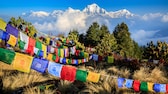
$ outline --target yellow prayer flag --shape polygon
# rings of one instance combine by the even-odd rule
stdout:
[[[46,58],[47,50],[47,46],[43,44],[42,45],[42,50],[44,53],[43,58]]]
[[[69,60],[69,59],[67,57],[66,62],[67,65]]]
[[[30,72],[31,65],[32,63],[33,57],[29,56],[24,54],[16,53],[14,60],[12,64],[13,64],[13,68],[19,71],[25,72],[28,73]]]
[[[11,46],[15,46],[17,42],[17,38],[14,36],[12,35],[11,34],[7,43],[11,45]]]
[[[87,78],[87,80],[93,82],[97,83],[99,81],[100,75],[100,74],[92,72],[89,72]]]
[[[47,57],[47,60],[52,61],[53,61],[52,58],[53,56],[54,55],[49,53]]]
[[[6,31],[6,24],[7,26],[6,22],[1,19],[0,20],[0,29],[4,31]]]
[[[64,55],[64,49],[60,49],[60,57],[62,57],[63,59]]]
[[[47,37],[46,40],[46,44],[49,45],[50,43],[50,38]]]
[[[148,82],[147,83],[148,87],[148,91],[154,92],[153,87],[154,83]]]

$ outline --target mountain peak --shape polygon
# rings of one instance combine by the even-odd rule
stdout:
[[[107,13],[105,9],[101,8],[95,3],[94,3],[90,5],[88,5],[88,6],[84,8],[83,12],[90,14],[106,14]]]

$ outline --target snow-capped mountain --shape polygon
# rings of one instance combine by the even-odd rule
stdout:
[[[135,15],[133,14],[129,11],[126,9],[119,10],[114,12],[112,11],[107,12],[106,10],[98,6],[98,5],[94,3],[90,5],[89,5],[83,9],[83,12],[88,14],[91,15],[105,15],[109,16],[113,18],[125,17],[126,18],[132,17]]]
[[[121,9],[123,10],[119,10],[114,12],[110,12],[108,13],[110,17],[111,16],[112,18],[116,18],[125,17],[127,18],[132,17],[135,15],[133,14],[129,11],[126,9]]]
[[[84,13],[93,14],[107,14],[107,11],[104,9],[99,7],[97,4],[93,3],[94,4],[89,5],[85,8],[83,10]]]

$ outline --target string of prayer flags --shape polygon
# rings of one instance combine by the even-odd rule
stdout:
[[[15,55],[15,52],[1,48],[0,49],[0,61],[3,61],[4,63],[11,64],[14,59]]]
[[[48,73],[49,73],[54,76],[61,78],[61,72],[63,65],[57,63],[51,62],[49,62],[48,69]]]
[[[6,25],[7,25],[5,21],[1,19],[0,20],[0,29],[4,31],[6,31]]]
[[[70,66],[63,66],[61,72],[61,79],[71,81],[69,82],[74,82],[76,75],[76,67]],[[68,70],[68,71],[67,72],[67,70]]]
[[[83,70],[77,69],[76,74],[76,80],[83,81],[81,82],[86,82],[87,74],[88,72]]]
[[[16,54],[12,64],[13,64],[13,68],[19,71],[29,73],[30,71],[31,66],[33,58],[33,57],[23,54],[18,53],[14,53]]]
[[[135,91],[137,92],[140,91],[140,81],[138,80],[134,80],[133,85],[134,92]]]
[[[148,87],[147,82],[143,82],[143,80],[140,84],[140,90],[142,91],[146,91],[147,92],[148,91]]]
[[[123,87],[125,80],[125,78],[119,78],[117,79],[118,85],[118,87],[121,88]]]
[[[18,30],[11,25],[9,24],[7,24],[6,28],[6,32],[13,35],[18,38]]]
[[[87,81],[89,81],[97,83],[99,81],[100,75],[100,74],[88,71],[90,72],[88,72]]]
[[[31,68],[41,73],[45,73],[45,71],[48,66],[49,61],[45,59],[34,58],[32,63]]]
[[[14,47],[15,46],[17,42],[17,38],[15,36],[11,35],[10,34],[9,40],[7,42],[8,44]]]

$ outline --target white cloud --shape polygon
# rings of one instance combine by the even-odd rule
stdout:
[[[43,11],[35,11],[37,12],[32,11],[31,12],[30,16],[33,17],[45,17],[49,16],[50,13]]]
[[[165,25],[164,21],[165,22],[168,22],[168,12],[167,14],[159,13],[152,13],[144,14],[143,16],[136,14],[131,13],[129,10],[125,9],[120,10],[116,11],[106,11],[105,9],[101,8],[97,5],[95,4],[88,5],[88,6],[82,10],[74,9],[69,7],[67,10],[55,10],[51,12],[41,11],[30,11],[30,13],[23,13],[23,17],[28,21],[32,20],[31,21],[38,31],[43,32],[48,34],[49,32],[55,34],[61,33],[68,34],[69,31],[73,29],[77,29],[79,32],[80,33],[85,33],[91,24],[96,21],[97,22],[101,25],[104,24],[108,27],[110,31],[113,31],[114,27],[118,24],[122,22],[124,22],[129,26],[129,30],[131,31],[136,29],[139,31],[132,32],[132,38],[140,44],[143,44],[150,40],[153,40],[154,35],[158,32],[158,30],[155,30],[157,27],[156,26],[163,26],[162,28],[159,29],[160,30],[163,28],[166,30],[164,26]],[[154,26],[156,28],[154,29],[155,31],[146,31],[144,31],[148,29],[152,30]],[[139,29],[143,29],[144,30],[139,30]],[[162,33],[161,36],[163,35]],[[131,21],[130,19],[131,17]]]
[[[146,21],[149,20],[153,19],[164,16],[160,13],[148,13],[150,14],[146,14],[142,16],[142,19]]]
[[[132,32],[132,33],[131,37],[140,44],[143,45],[144,45],[148,42],[152,40],[154,39],[152,39],[157,32],[159,32],[159,30],[152,31],[138,30],[139,31]]]
[[[162,21],[163,22],[168,22],[168,14],[164,15],[163,14]]]

